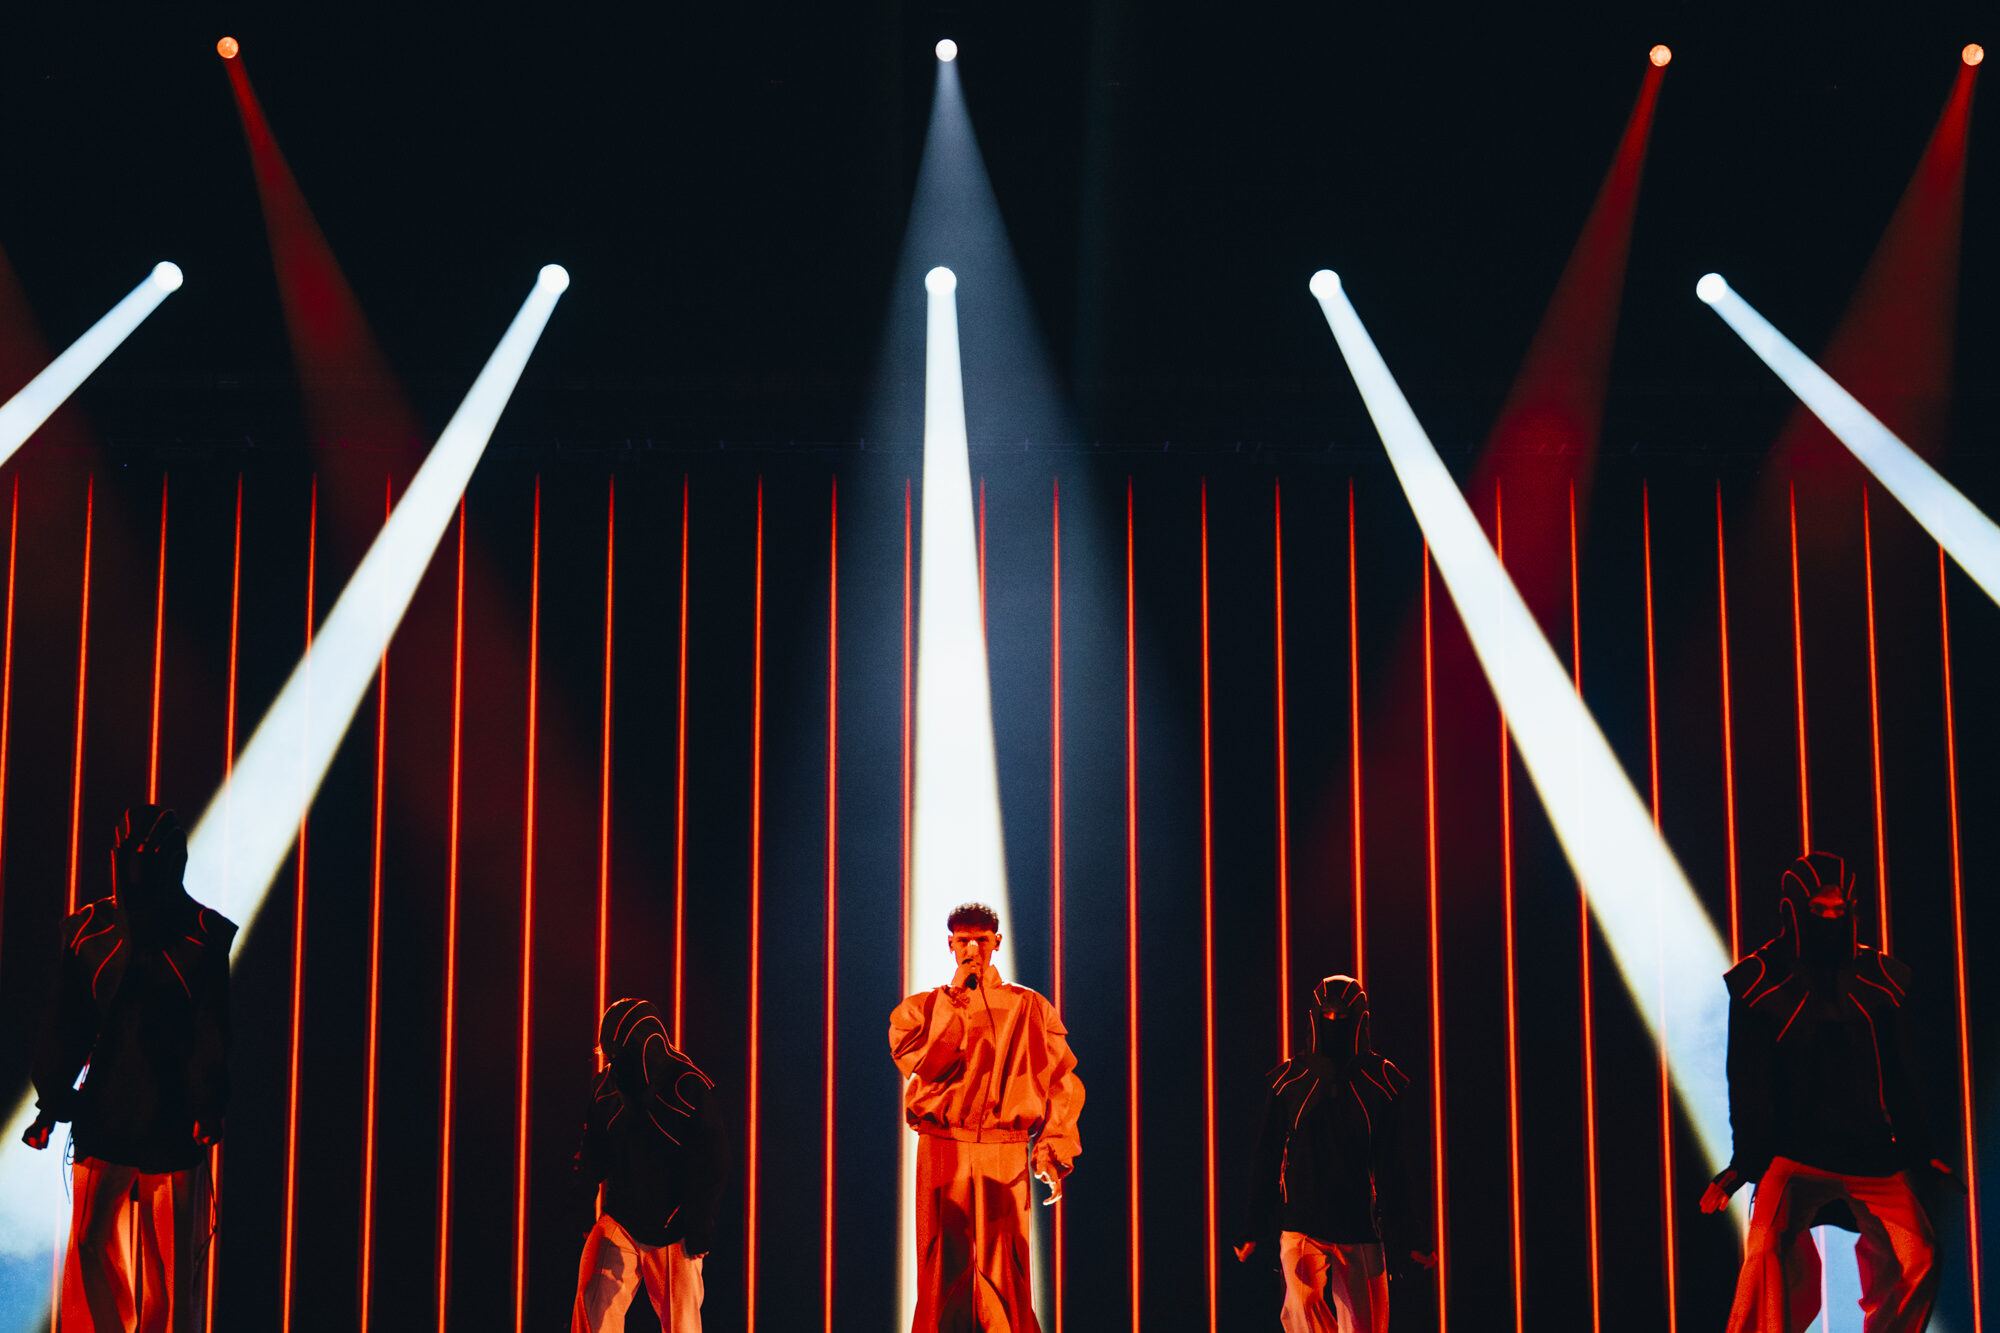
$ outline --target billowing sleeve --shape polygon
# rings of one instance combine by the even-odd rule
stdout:
[[[1244,1206],[1236,1240],[1237,1244],[1267,1239],[1277,1231],[1280,1201],[1280,1166],[1286,1137],[1278,1097],[1267,1089],[1251,1156]]]
[[[1898,960],[1885,955],[1880,958],[1881,968],[1893,986],[1905,996],[1895,1007],[1888,1058],[1889,1067],[1882,1070],[1882,1094],[1905,1170],[1924,1171],[1935,1157],[1946,1153],[1933,1133],[1927,1106],[1927,1084],[1914,1037],[1911,1007],[1913,998],[1910,969]]]
[[[1732,994],[1729,1010],[1727,1068],[1733,1156],[1726,1170],[1752,1183],[1760,1179],[1772,1159],[1775,1116],[1772,1043],[1763,1035],[1758,1017],[1739,995]]]
[[[230,1093],[228,1061],[231,1038],[229,978],[229,951],[238,928],[217,916],[218,925],[210,927],[200,969],[199,993],[196,997],[189,1086],[191,1107],[196,1123],[212,1134],[219,1134],[223,1127]]]
[[[913,1076],[924,1082],[942,1082],[962,1069],[967,1028],[956,1006],[946,996],[942,988],[907,997],[892,1012],[888,1036],[893,1059],[905,1078]]]
[[[74,1111],[75,1083],[95,1041],[96,1017],[88,979],[84,976],[76,954],[75,941],[88,917],[80,913],[64,922],[31,1070],[41,1120],[50,1123],[71,1119]]]
[[[681,1093],[692,1095],[695,1105],[690,1141],[684,1145],[687,1168],[687,1226],[682,1241],[684,1250],[691,1258],[707,1254],[714,1245],[727,1177],[729,1152],[721,1106],[714,1088],[699,1074],[691,1072],[680,1075]]]
[[[1038,1138],[1038,1147],[1048,1148],[1066,1173],[1081,1150],[1078,1123],[1085,1096],[1084,1087],[1076,1072],[1077,1061],[1067,1041],[1067,1031],[1053,1005],[1044,1002],[1042,1037],[1043,1078],[1047,1089],[1042,1128]]]

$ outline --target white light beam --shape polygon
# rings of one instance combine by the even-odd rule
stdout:
[[[2000,528],[1730,287],[1720,275],[1712,273],[1702,278],[1695,290],[1905,508],[1995,601],[2000,603]]]
[[[1720,978],[1731,962],[1721,939],[1637,793],[1502,565],[1333,274],[1322,269],[1310,283],[1386,448],[1551,821],[1633,996],[1636,1009],[1665,1050],[1676,1089],[1712,1166],[1717,1169],[1731,1157],[1725,1066],[1728,994]],[[1662,949],[1674,983],[1667,988],[1665,1016],[1639,980],[1655,976]]]
[[[0,408],[0,464],[4,464],[125,339],[156,309],[166,296],[182,287],[182,271],[170,261],[158,263],[144,280]]]
[[[314,639],[233,767],[230,781],[213,797],[190,838],[187,881],[196,898],[242,924],[235,947],[240,950],[267,892],[386,650],[569,276],[560,266],[544,266],[529,295]],[[46,1264],[51,1242],[66,1234],[68,1205],[60,1151],[30,1151],[19,1140],[34,1114],[32,1096],[24,1096],[9,1119],[0,1148],[0,1261],[39,1253]],[[0,1308],[0,1324],[23,1328],[41,1316],[41,1302],[25,1312],[10,1302]]]

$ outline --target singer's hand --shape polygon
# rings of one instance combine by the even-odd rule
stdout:
[[[976,959],[960,963],[951,984],[953,988],[962,990],[967,988],[970,983],[981,978],[985,969]]]
[[[23,1142],[28,1146],[38,1151],[46,1149],[54,1123],[39,1118],[24,1131]]]
[[[1257,1248],[1258,1241],[1253,1240],[1234,1246],[1234,1253],[1239,1262],[1248,1262]]]
[[[1063,1197],[1063,1187],[1067,1172],[1053,1151],[1046,1145],[1038,1143],[1031,1156],[1031,1171],[1034,1177],[1050,1187],[1051,1193],[1041,1201],[1044,1206],[1053,1205]]]

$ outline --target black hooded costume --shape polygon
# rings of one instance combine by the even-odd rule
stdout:
[[[227,965],[236,925],[190,898],[181,882],[187,858],[185,833],[172,810],[146,804],[129,810],[115,828],[113,895],[88,903],[64,920],[54,980],[32,1067],[41,1128],[71,1120],[75,1155],[137,1168],[144,1173],[171,1173],[191,1169],[205,1153],[195,1131],[211,1141],[220,1138],[228,1097],[227,1059],[230,1035]],[[81,1088],[75,1081],[88,1063]]]
[[[1727,1062],[1734,1157],[1718,1180],[1729,1187],[1759,1180],[1776,1155],[1842,1175],[1880,1177],[1927,1168],[1934,1154],[1908,1024],[1909,967],[1857,940],[1854,876],[1836,854],[1817,852],[1801,858],[1784,875],[1779,934],[1739,962],[1725,977],[1731,997]],[[1839,891],[1843,907],[1832,917],[1819,916],[1809,899],[1830,889]]]
[[[603,1208],[638,1244],[657,1247],[680,1241],[689,1257],[699,1257],[712,1248],[723,1185],[724,1159],[720,1113],[710,1079],[673,1045],[657,1008],[647,1001],[627,998],[614,1002],[602,1017],[599,1044],[608,1064],[595,1077],[585,1131],[573,1164],[578,1180],[589,1187],[605,1184]]]
[[[1268,1076],[1270,1085],[1251,1162],[1248,1198],[1238,1240],[1257,1242],[1283,1230],[1301,1233],[1325,1244],[1344,1245],[1384,1242],[1393,1256],[1424,1248],[1407,1228],[1397,1175],[1399,1101],[1410,1080],[1389,1060],[1372,1049],[1366,993],[1352,977],[1330,975],[1313,991],[1312,1051],[1279,1064]]]

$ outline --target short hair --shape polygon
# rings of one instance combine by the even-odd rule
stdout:
[[[996,911],[986,904],[975,901],[964,903],[954,908],[947,918],[947,929],[954,932],[963,929],[1000,931],[1000,920]]]

